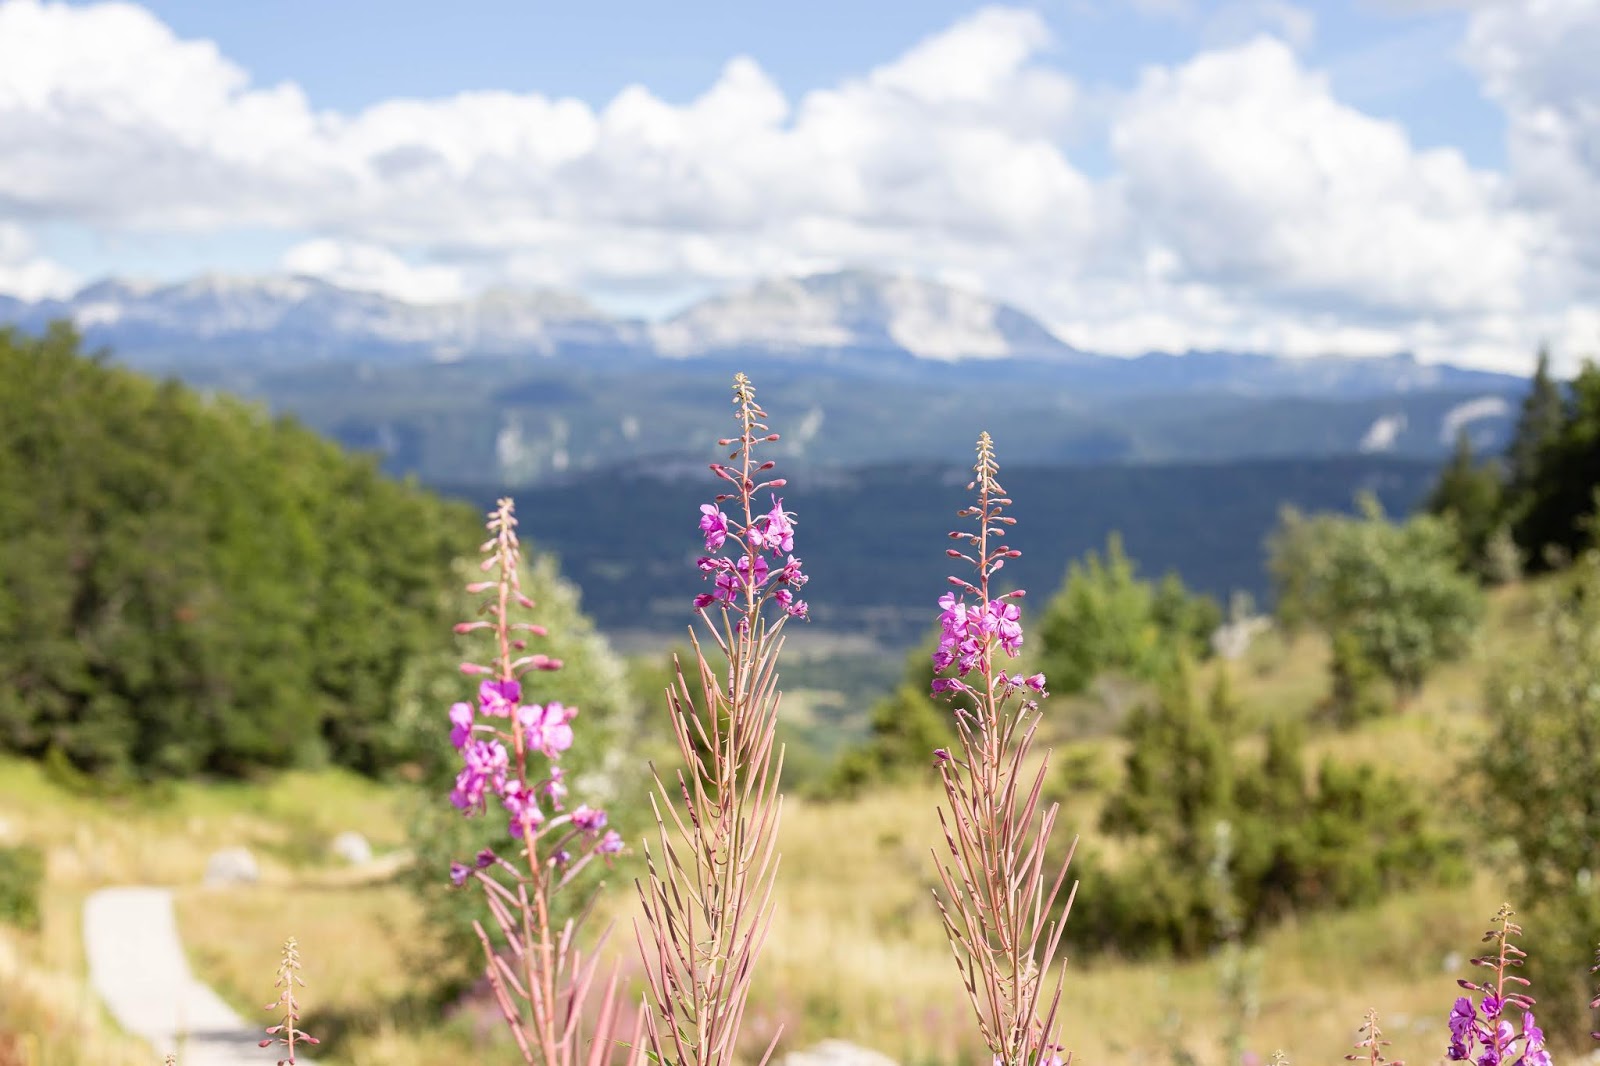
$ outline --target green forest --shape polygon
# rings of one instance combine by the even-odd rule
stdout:
[[[111,782],[132,776],[235,775],[263,767],[333,763],[375,773],[410,757],[387,723],[396,692],[418,655],[449,640],[451,563],[473,536],[473,510],[380,474],[372,460],[347,454],[294,422],[225,396],[200,394],[172,381],[157,382],[112,365],[105,354],[85,354],[71,330],[61,326],[38,338],[0,330],[0,695],[0,746]]]

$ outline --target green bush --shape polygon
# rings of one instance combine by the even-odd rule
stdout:
[[[1367,767],[1324,760],[1313,775],[1307,774],[1297,725],[1281,720],[1266,731],[1264,756],[1242,758],[1215,709],[1228,700],[1215,692],[1207,708],[1194,699],[1187,668],[1180,667],[1156,703],[1131,716],[1123,733],[1129,745],[1123,780],[1103,808],[1101,830],[1124,843],[1123,859],[1113,868],[1089,852],[1074,866],[1083,884],[1071,919],[1081,946],[1130,954],[1196,955],[1233,933],[1222,925],[1222,915],[1237,915],[1239,933],[1250,935],[1295,911],[1369,904],[1391,891],[1461,875],[1457,842],[1438,829],[1425,803],[1405,781]],[[1229,825],[1229,874],[1225,890],[1210,872],[1218,859],[1219,823]]]
[[[1401,698],[1414,694],[1435,665],[1457,658],[1467,650],[1483,610],[1483,596],[1473,579],[1457,567],[1458,536],[1451,522],[1424,513],[1397,525],[1386,520],[1374,497],[1361,499],[1361,517],[1325,514],[1308,517],[1288,508],[1269,543],[1269,566],[1278,590],[1278,619],[1289,629],[1309,623],[1331,634],[1344,634],[1357,654],[1393,683]]]
[[[1539,1017],[1550,1032],[1575,1042],[1592,1028],[1584,992],[1600,926],[1600,869],[1594,843],[1600,836],[1600,554],[1590,553],[1542,602],[1532,650],[1491,669],[1485,697],[1491,727],[1477,760],[1484,784],[1482,816],[1491,834],[1514,843],[1519,861],[1517,898],[1524,903],[1529,969],[1539,1001]]]
[[[1350,632],[1341,630],[1333,635],[1330,669],[1330,692],[1323,706],[1326,716],[1340,729],[1349,729],[1389,713],[1393,708],[1385,680],[1378,669],[1364,654],[1359,638]]]
[[[30,931],[37,930],[40,923],[40,895],[45,873],[44,852],[35,845],[0,846],[0,922]]]
[[[1111,672],[1150,682],[1159,680],[1180,653],[1199,659],[1209,653],[1209,638],[1222,620],[1221,609],[1212,598],[1190,594],[1176,574],[1169,574],[1155,587],[1137,575],[1135,564],[1125,555],[1119,535],[1110,535],[1104,558],[1091,551],[1083,561],[1072,563],[1062,586],[1045,608],[1037,631],[1041,648],[1039,666],[1049,679],[1051,692],[1062,695],[1083,692],[1100,674]]]

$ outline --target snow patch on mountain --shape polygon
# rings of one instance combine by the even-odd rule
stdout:
[[[1383,416],[1375,420],[1365,433],[1358,446],[1360,452],[1364,453],[1383,452],[1392,450],[1407,424],[1407,417],[1402,413]]]
[[[976,293],[928,281],[861,271],[847,271],[806,277],[769,280],[731,294],[702,301],[650,331],[659,352],[679,358],[730,349],[903,351],[919,358],[939,361],[1015,357],[1060,358],[1074,352],[1030,316]]]
[[[796,279],[773,279],[741,292],[703,301],[650,330],[652,338],[659,353],[677,357],[701,354],[708,351],[741,347],[761,347],[788,351],[807,348],[843,348],[850,343],[853,334],[840,319],[837,306]]]
[[[1441,443],[1450,443],[1466,425],[1482,420],[1509,417],[1512,411],[1512,404],[1505,396],[1484,396],[1458,405],[1447,412],[1441,420],[1440,439]]]

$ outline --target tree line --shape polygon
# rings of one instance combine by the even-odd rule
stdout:
[[[0,746],[103,781],[210,773],[240,776],[264,767],[330,762],[374,774],[412,757],[409,738],[391,727],[390,710],[411,661],[449,641],[451,562],[475,536],[472,510],[381,475],[371,459],[350,455],[289,419],[225,396],[210,395],[113,367],[103,354],[86,354],[72,329],[60,324],[40,336],[0,331]]]

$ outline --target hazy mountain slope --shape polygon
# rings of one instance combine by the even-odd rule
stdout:
[[[1130,553],[1152,576],[1176,568],[1191,585],[1222,597],[1235,588],[1268,595],[1262,545],[1285,502],[1307,509],[1350,509],[1357,491],[1373,491],[1393,513],[1406,512],[1423,496],[1435,473],[1435,465],[1370,456],[1331,459],[1137,467],[1045,467],[1005,464],[1001,473],[1019,523],[1014,543],[1025,555],[1003,571],[1006,579],[1030,590],[1031,610],[1060,585],[1068,562],[1121,530]],[[793,471],[783,500],[798,516],[797,550],[813,580],[808,588],[817,627],[866,632],[890,643],[913,643],[931,628],[950,563],[942,553],[957,510],[966,503],[966,468],[923,463],[886,465],[861,471]],[[717,491],[711,476],[668,480],[619,471],[558,486],[516,490],[525,535],[543,549],[554,551],[584,593],[586,609],[607,629],[649,631],[670,636],[688,622],[690,600],[702,584],[692,561],[704,551],[695,528],[699,506]],[[506,490],[500,486],[441,485],[442,490],[485,504]]]
[[[1514,393],[1432,392],[1349,398],[1262,397],[1215,393],[1107,397],[1083,393],[1045,378],[1009,380],[974,388],[955,367],[925,364],[917,374],[818,373],[800,363],[780,362],[750,368],[791,463],[854,465],[916,460],[963,462],[979,430],[990,429],[1017,463],[1224,462],[1244,458],[1355,454],[1380,418],[1404,423],[1389,442],[1388,454],[1434,459],[1448,454],[1455,425],[1467,424],[1481,451],[1499,450],[1509,433]],[[722,426],[733,368],[750,363],[655,361],[623,367],[482,359],[450,364],[338,364],[243,379],[222,372],[190,379],[255,396],[354,447],[381,452],[387,469],[437,482],[544,483],[631,462],[639,467],[698,470],[708,457],[703,446]]]

